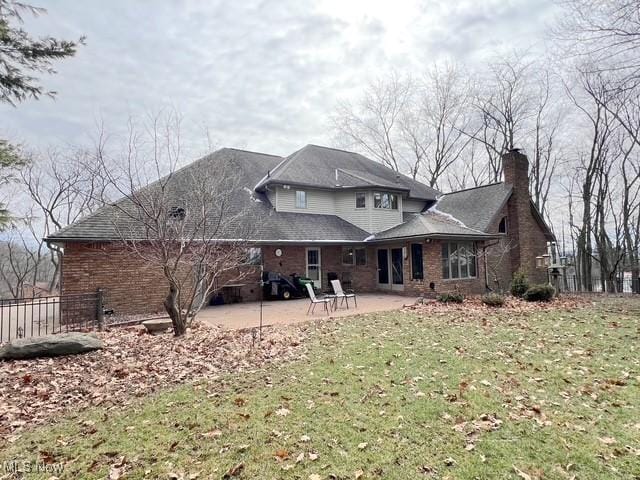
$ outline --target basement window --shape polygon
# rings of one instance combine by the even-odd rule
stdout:
[[[506,234],[507,232],[507,217],[505,216],[504,218],[503,216],[499,224],[498,231],[499,233]]]

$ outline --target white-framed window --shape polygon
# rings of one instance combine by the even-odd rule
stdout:
[[[262,249],[258,247],[250,247],[246,249],[246,254],[247,258],[246,263],[249,265],[262,265]]]
[[[363,247],[343,247],[342,252],[342,265],[353,265],[362,266],[366,265],[367,261],[366,249]]]
[[[388,192],[374,192],[374,208],[379,209],[387,209],[398,210],[398,195]]]
[[[306,209],[307,207],[307,196],[306,191],[302,191],[298,190],[296,191],[295,206],[297,208]]]
[[[366,208],[366,192],[356,192],[355,195],[355,205],[357,209],[362,209]]]
[[[474,242],[451,242],[442,244],[442,279],[454,279],[475,278],[477,274],[476,249]]]

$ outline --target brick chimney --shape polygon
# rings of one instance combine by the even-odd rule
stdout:
[[[512,246],[511,255],[512,271],[520,270],[524,271],[532,282],[542,282],[546,277],[545,273],[536,268],[535,260],[536,256],[540,255],[546,251],[546,240],[543,236],[537,223],[533,216],[531,208],[531,199],[529,189],[529,164],[527,156],[521,153],[519,149],[513,149],[502,155],[502,161],[505,184],[512,187],[512,195],[508,204],[508,235]]]
[[[522,186],[527,196],[529,195],[529,165],[528,158],[520,152],[520,149],[513,149],[502,155],[502,160],[505,182],[505,183],[514,187],[514,191]]]

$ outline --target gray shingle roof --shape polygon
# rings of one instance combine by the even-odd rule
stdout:
[[[224,148],[196,161],[173,174],[176,198],[187,198],[195,176],[217,175],[220,162],[226,162],[237,172],[240,183],[230,200],[229,215],[238,215],[236,221],[216,237],[223,239],[247,238],[259,242],[358,242],[418,236],[461,236],[481,238],[489,223],[511,194],[511,187],[499,184],[456,192],[442,196],[435,207],[425,213],[404,216],[405,222],[372,237],[365,231],[334,215],[323,215],[281,212],[276,212],[259,186],[269,183],[294,183],[294,179],[304,180],[306,184],[320,187],[335,186],[336,169],[342,187],[356,187],[375,186],[403,189],[415,198],[434,199],[436,191],[405,176],[396,179],[396,173],[358,154],[310,145],[287,158],[235,149]],[[146,239],[144,227],[131,216],[123,213],[132,203],[125,198],[106,206],[48,237],[49,241],[105,241],[122,239],[124,232],[131,239]]]
[[[253,188],[269,170],[274,168],[282,161],[282,157],[226,148],[217,151],[175,172],[173,178],[176,190],[175,197],[188,197],[188,190],[194,175],[215,175],[221,161],[228,162],[237,171],[240,184],[230,201],[229,215],[243,213],[225,232],[220,232],[219,238],[226,239],[244,238],[245,232],[249,232],[251,239],[257,241],[361,241],[368,236],[367,232],[334,215],[321,215],[275,212],[266,196],[261,193],[254,192]],[[147,239],[142,224],[123,211],[131,211],[131,202],[125,198],[106,206],[49,236],[49,241],[80,241],[121,240],[125,234],[130,239]]]
[[[307,145],[285,159],[276,169],[271,172],[269,177],[263,179],[257,187],[258,191],[268,184],[295,184],[321,188],[380,187],[407,191],[409,196],[416,199],[435,200],[439,192],[430,187],[401,174],[397,173],[381,164],[356,153],[331,148],[312,145]]]
[[[376,233],[371,240],[379,241],[398,238],[421,237],[449,237],[482,238],[490,238],[491,236],[481,231],[469,228],[461,224],[460,222],[446,214],[432,211],[413,214],[403,223],[382,232]]]
[[[489,227],[491,222],[511,195],[512,187],[503,183],[497,183],[489,185],[463,190],[443,195],[438,201],[436,205],[437,210],[448,214],[458,219],[467,227],[486,232]]]

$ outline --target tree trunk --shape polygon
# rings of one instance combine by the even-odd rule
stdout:
[[[172,322],[173,330],[175,336],[181,336],[185,334],[187,325],[178,305],[178,288],[174,283],[170,283],[169,292],[164,301],[164,306]]]

